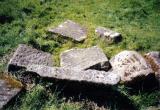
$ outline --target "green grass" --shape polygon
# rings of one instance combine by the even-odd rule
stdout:
[[[94,0],[1,0],[0,3],[1,10],[0,11],[0,51],[0,70],[3,71],[6,66],[7,61],[2,61],[11,51],[16,48],[19,43],[24,43],[28,44],[45,51],[52,53],[55,61],[55,65],[59,66],[59,56],[62,51],[75,47],[84,48],[92,46],[97,45],[103,49],[105,53],[108,57],[112,57],[119,52],[126,49],[139,51],[141,53],[145,53],[149,51],[160,51],[160,4],[159,0]],[[69,19],[79,23],[87,28],[88,32],[87,39],[82,43],[75,43],[71,40],[67,41],[57,38],[51,40],[50,35],[47,31],[48,28],[56,26],[67,19]],[[62,103],[57,106],[56,102],[49,102],[56,98],[46,99],[44,103],[43,107],[39,106],[42,105],[39,101],[40,95],[43,90],[42,88],[38,86],[37,89],[32,90],[32,91],[22,98],[22,104],[18,105],[18,108],[23,109],[32,109],[37,107],[48,109],[48,103],[52,109],[64,109],[64,110],[81,108],[82,104],[78,105],[70,103]],[[103,41],[98,38],[94,31],[97,26],[102,26],[110,28],[121,33],[123,37],[123,41],[117,44],[110,44]],[[151,94],[144,93],[140,94],[131,96],[136,105],[141,106],[138,108],[144,108],[144,106],[148,106],[153,105],[153,102],[158,98],[152,98],[152,95],[157,94],[154,90]],[[144,101],[143,96],[148,96]],[[5,19],[1,18],[5,17]]]
[[[65,103],[64,99],[58,99],[58,92],[57,92],[53,94],[48,90],[46,90],[43,86],[39,85],[36,86],[31,90],[27,92],[20,97],[18,98],[20,99],[16,100],[15,104],[8,107],[7,110],[12,110],[10,109],[15,110],[41,110],[39,109],[44,110],[81,110],[83,107],[83,103],[77,103],[79,102],[75,103],[74,101],[74,103],[70,101],[66,102]]]
[[[144,0],[140,1],[136,0],[132,1],[128,0],[124,2],[123,0],[86,0],[77,0],[79,1],[69,0],[65,1],[63,0],[59,1],[53,0],[41,0],[43,1],[36,0],[32,1],[32,0],[25,1],[25,0],[20,1],[16,0],[9,0],[1,2],[2,7],[4,4],[6,8],[2,8],[0,15],[11,16],[14,20],[10,23],[1,24],[1,32],[0,43],[2,48],[0,48],[0,55],[2,56],[13,48],[19,43],[26,42],[30,39],[34,39],[37,44],[43,50],[48,51],[54,54],[57,54],[57,50],[65,50],[61,48],[72,48],[73,46],[69,44],[67,45],[68,42],[59,44],[60,43],[55,41],[46,39],[47,35],[48,36],[47,32],[47,28],[56,26],[65,20],[70,19],[83,25],[88,29],[88,37],[84,43],[77,45],[73,45],[79,47],[88,47],[94,45],[98,45],[103,48],[105,52],[108,56],[112,56],[122,50],[126,49],[137,50],[141,52],[145,52],[153,50],[160,50],[160,36],[159,38],[160,32],[160,25],[159,16],[160,18],[159,4],[158,0]],[[122,33],[123,37],[123,42],[115,45],[115,44],[110,45],[106,43],[99,40],[95,34],[94,29],[98,26],[104,26],[112,29]]]

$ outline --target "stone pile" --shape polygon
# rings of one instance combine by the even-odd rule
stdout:
[[[116,85],[120,81],[124,83],[133,82],[131,81],[139,79],[138,80],[142,78],[143,79],[149,75],[155,73],[153,72],[159,73],[159,53],[152,53],[146,55],[146,59],[147,58],[153,59],[152,60],[152,63],[148,62],[151,61],[151,60],[146,60],[143,56],[138,53],[134,51],[128,51],[126,50],[121,52],[110,59],[110,62],[108,59],[101,49],[99,47],[95,46],[89,48],[81,49],[75,48],[62,52],[60,56],[60,61],[61,67],[53,67],[53,61],[50,54],[40,51],[29,46],[20,44],[15,53],[8,64],[8,69],[9,71],[13,71],[18,70],[13,68],[18,68],[23,67],[26,71],[35,73],[42,77],[46,77],[61,80],[68,80],[80,82],[82,81],[85,82],[90,82],[99,84],[112,85]],[[152,56],[154,58],[149,58]]]
[[[125,83],[132,82],[136,80],[140,80],[145,79],[148,75],[152,74],[156,75],[158,80],[160,81],[160,52],[151,52],[145,55],[145,58],[141,55],[135,51],[131,51],[127,50],[121,52],[116,55],[109,60],[105,54],[104,54],[103,50],[96,46],[88,48],[82,49],[75,48],[62,52],[60,56],[60,67],[53,67],[53,63],[52,54],[38,50],[32,47],[28,46],[24,44],[20,44],[8,64],[8,72],[15,72],[21,70],[26,71],[23,73],[35,74],[43,78],[50,78],[53,80],[57,80],[62,81],[64,80],[77,82],[81,82],[100,85],[111,86],[119,84],[119,82]],[[86,29],[82,27],[78,24],[70,20],[68,20],[57,27],[53,29],[49,29],[50,32],[74,39],[76,41],[83,41],[87,37],[86,33],[87,33]],[[16,95],[22,90],[22,86],[14,83],[11,84],[10,80],[4,78],[0,78],[0,110]],[[119,42],[122,38],[120,33],[112,31],[103,27],[97,27],[96,32],[101,38],[110,40],[114,42]]]
[[[90,48],[82,49],[73,49],[66,51],[61,54],[61,67],[52,67],[52,62],[51,55],[48,53],[43,52],[26,45],[22,44],[20,44],[17,49],[15,53],[11,59],[8,64],[8,71],[12,72],[13,71],[17,71],[13,68],[26,69],[25,72],[35,73],[42,77],[46,77],[61,80],[65,80],[76,81],[81,82],[81,81],[85,82],[89,82],[99,84],[111,85],[115,85],[119,82],[120,78],[118,75],[113,72],[108,71],[111,67],[108,59],[105,55],[101,49],[95,46]],[[102,71],[97,71],[100,70]]]

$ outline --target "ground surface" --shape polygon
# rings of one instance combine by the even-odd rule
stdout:
[[[0,0],[0,8],[1,6],[0,15],[0,70],[4,71],[6,67],[6,59],[8,59],[11,51],[15,49],[19,43],[26,43],[47,52],[49,52],[53,55],[56,62],[55,65],[59,65],[59,54],[63,51],[69,49],[73,47],[79,47],[83,48],[92,46],[97,45],[102,48],[107,56],[111,57],[121,51],[126,49],[135,50],[144,53],[150,51],[160,51],[160,0],[93,0],[28,0]],[[32,91],[27,92],[23,95],[12,105],[7,109],[20,109],[24,110],[35,109],[60,109],[64,110],[81,109],[88,109],[97,106],[89,101],[73,102],[75,101],[65,101],[61,98],[56,98],[59,91],[55,93],[51,93],[45,94],[46,90],[44,86],[38,85]],[[68,41],[59,38],[51,39],[51,35],[47,31],[48,28],[56,26],[60,23],[68,19],[69,19],[79,23],[87,28],[88,32],[88,36],[86,40],[82,43],[76,43],[70,40]],[[157,105],[160,94],[155,88],[149,91],[142,90],[134,93],[130,93],[130,88],[127,88],[120,84],[116,89],[129,98],[133,104],[139,109],[144,109],[149,106]],[[121,33],[123,37],[123,42],[116,44],[110,44],[102,41],[96,36],[94,31],[97,26],[102,26],[110,28]],[[120,108],[115,100],[108,104],[107,101],[104,105],[109,108],[116,109]]]

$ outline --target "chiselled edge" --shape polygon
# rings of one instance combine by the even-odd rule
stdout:
[[[47,78],[51,78],[59,80],[65,80],[81,82],[85,82],[99,84],[110,85],[114,85],[118,84],[118,83],[120,80],[120,76],[117,76],[119,75],[112,73],[114,72],[108,72],[93,70],[80,71],[76,70],[72,70],[64,68],[58,67],[51,67],[39,65],[32,65],[27,67],[27,72],[35,73],[42,77]]]

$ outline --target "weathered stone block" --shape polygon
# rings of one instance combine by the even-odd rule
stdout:
[[[154,52],[150,52],[145,55],[146,61],[150,63],[151,66],[155,73],[155,75],[159,81],[160,83],[160,52],[156,51],[152,51]]]
[[[3,110],[12,99],[21,92],[23,87],[21,83],[15,80],[8,76],[4,76],[4,75],[2,76],[1,74],[0,79],[0,110]]]
[[[151,73],[153,73],[153,71],[151,67],[140,54],[134,51],[128,51],[126,50],[121,52],[115,56],[110,60],[113,70],[116,70],[119,75],[121,76],[121,80],[124,82],[128,82],[132,81],[132,80],[142,76],[146,76],[150,74]]]
[[[80,70],[92,69],[108,71],[110,68],[110,64],[108,59],[101,49],[96,46],[92,47],[83,49],[71,49],[66,51],[62,53],[60,57],[61,61],[60,63],[62,67],[64,67]]]
[[[120,42],[122,39],[122,37],[120,33],[112,31],[112,30],[102,27],[98,27],[98,29],[97,27],[95,31],[98,35],[99,36],[103,39],[107,41],[114,42]]]
[[[51,54],[38,50],[24,44],[20,44],[15,52],[13,56],[10,60],[8,64],[8,71],[15,71],[25,67],[30,64],[37,64],[51,66],[53,65],[53,62]]]
[[[29,72],[31,72],[36,73],[42,77],[47,78],[52,78],[58,80],[65,80],[72,81],[83,82],[99,84],[110,85],[114,85],[118,83],[120,79],[119,75],[118,75],[114,72],[109,72],[93,70],[80,71],[72,69],[65,68],[61,67],[52,67],[40,65],[31,65],[29,66],[28,66],[26,71]]]
[[[70,20],[68,20],[66,21],[58,26],[58,27],[51,29],[53,28],[49,29],[49,32],[51,32],[55,34],[60,34],[61,36],[71,38],[76,41],[81,41],[85,40],[87,36],[87,32],[85,28],[82,27],[78,24]]]

